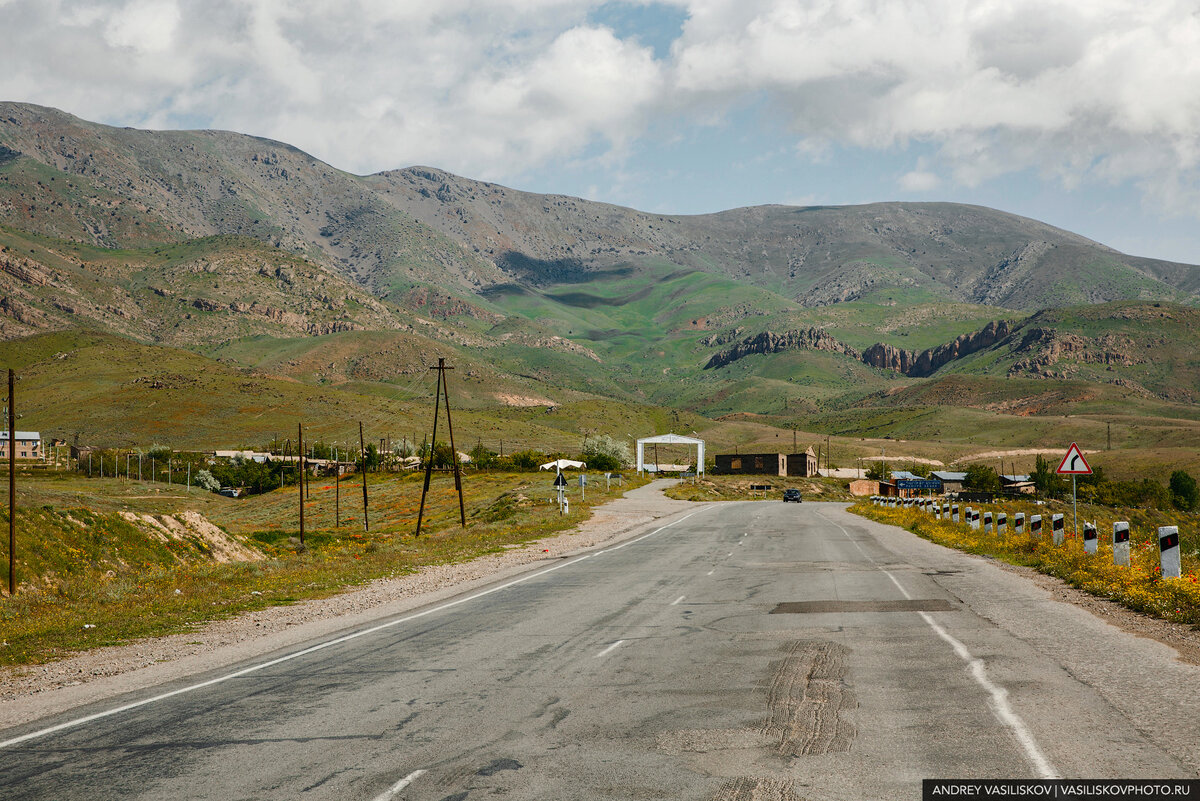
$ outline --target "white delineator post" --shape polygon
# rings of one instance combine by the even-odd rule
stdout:
[[[965,518],[968,525],[973,529],[974,527],[974,512],[971,506],[967,506],[964,512]]]
[[[1030,532],[1031,536],[1038,537],[1042,536],[1042,519],[1041,515],[1031,515],[1030,520]]]
[[[1064,524],[1064,515],[1055,513],[1052,517],[1052,531],[1053,543],[1056,545],[1062,545],[1065,539]]]
[[[1093,523],[1085,521],[1083,531],[1084,549],[1085,553],[1092,554],[1097,553],[1098,545],[1097,526]]]
[[[1130,566],[1130,527],[1128,522],[1122,521],[1113,522],[1113,539],[1112,543],[1114,564],[1124,566]]]
[[[1174,526],[1163,526],[1158,528],[1158,536],[1160,549],[1161,569],[1162,578],[1177,578],[1181,576],[1181,565],[1180,561],[1178,528]]]
[[[1007,514],[1001,511],[997,516],[996,530],[998,535],[1002,535],[1006,534],[1007,524]]]
[[[952,522],[956,523],[960,523],[960,512],[958,504],[952,504]]]
[[[1015,513],[1014,526],[1015,534],[1020,535],[1024,535],[1025,523],[1025,513],[1021,512]]]
[[[991,534],[993,530],[993,514],[990,510],[984,513],[984,530],[985,534]]]
[[[971,525],[972,529],[978,530],[980,527],[980,511],[976,509],[971,511]]]

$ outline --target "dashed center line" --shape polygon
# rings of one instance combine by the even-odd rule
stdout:
[[[595,658],[599,658],[606,655],[618,647],[626,641],[624,640],[618,640],[610,645],[602,651],[597,654]]]
[[[390,801],[401,791],[410,785],[414,780],[418,778],[426,772],[425,770],[416,770],[393,785],[386,791],[375,797],[374,801]]]
[[[682,602],[685,598],[686,596],[681,595],[681,596],[671,603],[672,606],[677,605]]]
[[[0,750],[175,697],[226,682],[342,644],[465,604],[592,558],[636,544],[711,508],[705,506],[648,533],[603,550],[584,554],[546,569],[527,574],[511,581],[414,613],[344,635],[262,662],[220,676],[82,717],[70,720],[0,742]]]

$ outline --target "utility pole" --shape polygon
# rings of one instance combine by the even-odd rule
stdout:
[[[362,479],[364,527],[364,531],[369,531],[368,504],[367,475],[367,453],[365,450],[365,442],[363,434],[363,426],[361,421],[359,421],[360,437],[360,447],[362,454]]]
[[[8,439],[9,461],[9,572],[8,581],[10,597],[15,595],[15,558],[16,536],[15,532],[16,506],[16,482],[15,437],[15,375],[11,367],[8,371],[8,420],[9,434]]]
[[[1107,446],[1106,450],[1111,450],[1111,422],[1107,422]]]
[[[454,469],[456,490],[459,497],[461,526],[465,529],[465,507],[461,483],[460,467],[453,435],[446,371],[455,368],[445,365],[445,358],[439,357],[437,366],[429,369],[438,371],[438,386],[435,392],[435,411],[432,436],[432,448],[436,448],[436,434],[441,398],[445,396],[447,411],[447,425],[449,432],[451,451],[451,458]],[[433,459],[433,451],[430,450],[426,463],[426,471],[415,537],[419,536],[425,503],[432,475]]]
[[[303,476],[301,472],[299,484],[299,512],[300,534],[300,541],[303,546],[304,542],[304,487]],[[302,424],[298,423],[298,463],[303,470],[303,449]]]
[[[334,452],[335,491],[335,528],[340,527],[340,463],[336,446]]]

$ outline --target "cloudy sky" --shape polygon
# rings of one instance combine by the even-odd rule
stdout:
[[[362,174],[421,163],[531,191],[572,194],[658,212],[697,213],[759,203],[840,204],[890,200],[949,200],[987,205],[1045,220],[1131,253],[1200,263],[1200,9],[1195,0],[961,0],[675,0],[600,2],[581,0],[0,0],[0,99],[35,102],[108,124],[156,128],[223,128],[287,141],[342,169]]]

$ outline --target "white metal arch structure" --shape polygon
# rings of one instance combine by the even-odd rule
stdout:
[[[684,444],[697,446],[698,452],[696,466],[698,474],[704,474],[705,442],[701,439],[677,435],[670,433],[669,434],[645,438],[637,440],[637,469],[639,473],[645,471],[644,448],[645,444]]]

